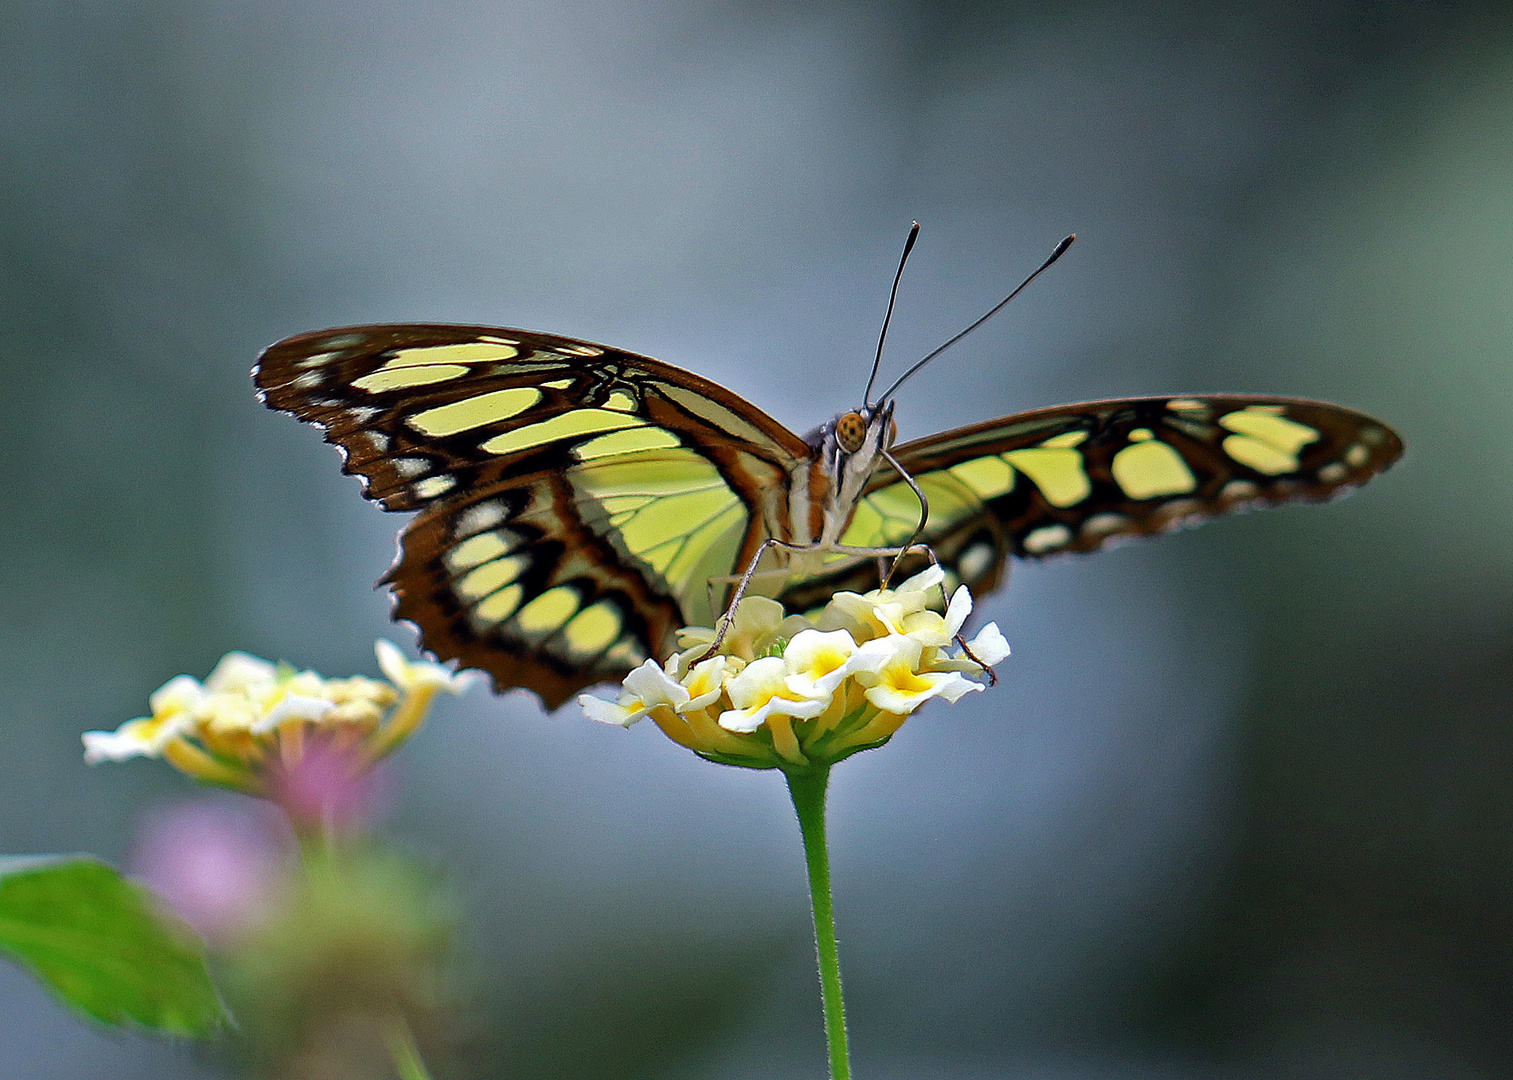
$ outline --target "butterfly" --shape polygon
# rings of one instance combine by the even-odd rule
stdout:
[[[400,556],[384,578],[396,597],[394,617],[414,623],[430,653],[491,674],[497,691],[527,687],[553,710],[586,686],[618,679],[648,658],[666,659],[682,626],[714,624],[748,569],[751,588],[800,613],[821,605],[836,591],[875,589],[887,571],[875,554],[918,540],[932,549],[949,578],[979,595],[1001,584],[1007,560],[1091,551],[1240,510],[1333,498],[1366,482],[1400,458],[1404,444],[1387,425],[1353,410],[1315,400],[1235,395],[1191,395],[1095,401],[1024,412],[896,445],[891,392],[800,437],[733,392],[690,372],[634,353],[551,334],[481,326],[414,324],[343,327],[289,337],[264,351],[252,375],[266,405],[320,426],[373,500],[389,511],[419,511],[402,532]]]

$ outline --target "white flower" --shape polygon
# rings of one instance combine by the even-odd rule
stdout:
[[[944,571],[937,566],[932,566],[910,578],[894,589],[880,589],[864,595],[848,592],[837,593],[828,605],[849,616],[868,638],[886,634],[904,634],[910,629],[909,621],[912,616],[927,614],[938,622],[941,616],[928,609],[944,578]],[[915,628],[919,628],[919,620],[915,620]]]
[[[787,678],[787,662],[785,658],[774,656],[753,661],[724,685],[733,708],[720,712],[718,724],[727,730],[745,733],[755,731],[771,716],[810,718],[822,712],[829,703],[831,694],[801,694],[790,688]]]
[[[778,636],[785,619],[784,607],[773,599],[759,596],[745,598],[738,607],[726,630],[721,646],[723,653],[746,660],[752,660],[762,655]],[[679,643],[682,647],[681,658],[693,659],[706,652],[717,636],[717,629],[701,627],[690,627],[678,630]]]
[[[953,703],[966,693],[983,690],[983,685],[968,679],[959,671],[920,671],[920,660],[923,647],[917,640],[901,634],[866,642],[858,651],[855,666],[857,682],[864,687],[867,700],[885,712],[906,715],[910,714],[931,698],[939,696]]]
[[[786,680],[789,689],[796,695],[828,699],[850,670],[850,663],[857,650],[856,642],[846,630],[838,630],[827,633],[816,629],[805,629],[793,637],[784,653]]]
[[[995,622],[989,622],[968,644],[968,650],[983,664],[991,666],[1000,663],[1011,655],[1010,647]]]
[[[948,633],[953,637],[959,633],[973,607],[970,592],[965,585],[960,585],[952,596],[945,617]]]
[[[211,693],[248,693],[254,688],[273,682],[277,676],[277,667],[273,663],[240,651],[226,653],[205,680],[205,690]]]
[[[599,722],[629,727],[659,705],[671,706],[675,709],[691,700],[690,691],[679,682],[671,678],[655,660],[649,659],[625,677],[618,703],[610,703],[589,695],[580,695],[579,702],[589,717]]]
[[[445,690],[455,695],[463,693],[483,677],[481,672],[471,670],[454,672],[440,664],[427,661],[410,661],[396,645],[381,638],[375,645],[375,652],[381,669],[388,681],[405,693],[428,688]]]
[[[432,663],[407,661],[391,643],[379,642],[376,651],[381,665],[396,684],[363,677],[327,680],[312,671],[298,672],[240,652],[227,653],[202,684],[188,676],[177,676],[150,695],[151,716],[130,720],[115,731],[84,732],[85,759],[90,764],[140,757],[162,757],[194,778],[258,794],[267,793],[270,768],[290,769],[297,764],[308,746],[339,737],[360,768],[367,768],[407,739],[419,726],[437,689],[460,692],[470,681]]]
[[[187,675],[180,675],[170,680],[148,697],[153,716],[163,716],[183,711],[190,711],[199,706],[206,696],[205,690],[198,681]]]
[[[714,703],[722,692],[728,678],[740,670],[739,662],[724,654],[718,654],[697,664],[683,679],[690,698],[677,708],[681,712],[705,708]]]
[[[194,721],[188,713],[181,712],[161,717],[147,717],[130,720],[114,731],[90,731],[83,734],[86,763],[92,765],[107,761],[117,762],[140,756],[157,757],[168,743],[182,734]]]

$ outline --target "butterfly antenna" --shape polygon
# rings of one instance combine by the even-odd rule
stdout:
[[[870,407],[871,402],[870,394],[879,370],[885,339],[893,311],[903,270],[920,230],[920,225],[916,220],[911,226],[900,260],[891,291],[889,303],[880,335],[874,362],[864,396],[864,406]]]
[[[881,395],[881,400],[888,401],[906,380],[937,356],[982,325],[1017,296],[1027,286],[1061,257],[1076,239],[1076,235],[1072,234],[1063,239],[1044,262],[1007,296],[980,318],[942,344],[913,365]]]

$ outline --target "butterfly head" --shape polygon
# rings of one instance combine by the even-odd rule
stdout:
[[[831,489],[840,504],[848,506],[858,498],[877,465],[896,438],[897,427],[893,418],[894,402],[886,401],[839,415],[813,433],[810,439],[831,478]]]

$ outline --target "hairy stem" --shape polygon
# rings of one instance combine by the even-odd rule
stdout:
[[[825,822],[826,796],[830,765],[825,763],[785,772],[791,798],[799,821],[807,866],[815,932],[825,1029],[832,1080],[850,1080],[849,1053],[832,902]]]

